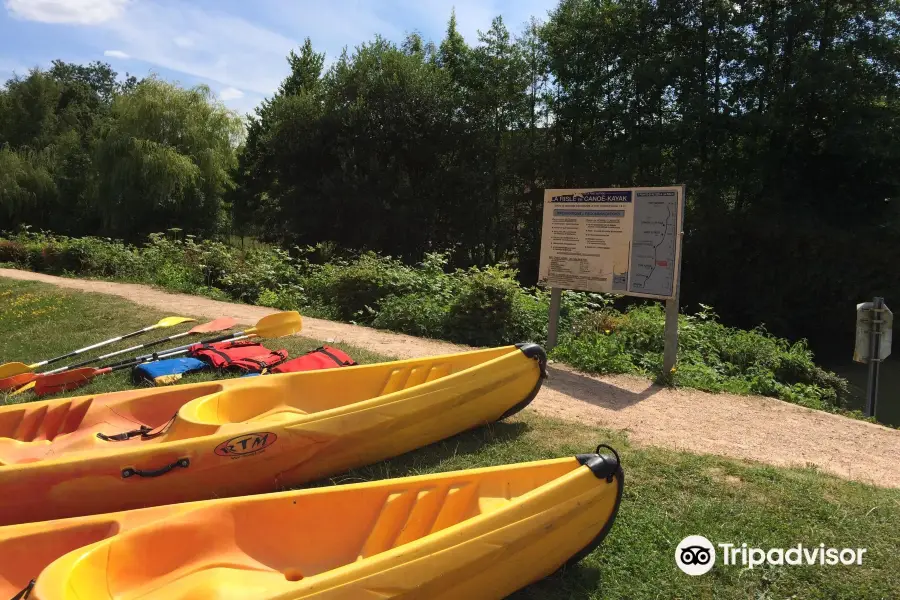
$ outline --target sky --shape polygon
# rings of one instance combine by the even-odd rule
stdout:
[[[15,74],[24,75],[33,67],[47,67],[54,58],[82,64],[97,60],[109,62],[116,71],[142,77],[152,73],[185,86],[207,84],[227,106],[242,113],[251,111],[264,97],[271,95],[288,72],[286,54],[310,36],[315,50],[326,53],[326,63],[338,56],[344,47],[353,48],[379,34],[398,43],[409,32],[418,31],[425,40],[441,41],[452,9],[456,11],[459,31],[471,45],[477,43],[478,30],[487,31],[494,16],[501,15],[511,32],[518,33],[532,15],[544,20],[558,0],[4,0],[0,19],[0,82]]]

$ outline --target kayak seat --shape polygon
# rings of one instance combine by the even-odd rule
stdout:
[[[301,409],[286,402],[282,387],[263,386],[258,388],[254,387],[231,389],[194,400],[184,405],[178,412],[179,419],[193,424],[209,426],[218,426],[237,423],[268,421],[283,421],[308,414]]]

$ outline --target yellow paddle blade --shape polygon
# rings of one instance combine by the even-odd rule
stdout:
[[[302,319],[300,315],[297,311],[287,311],[266,316],[259,320],[255,326],[244,331],[247,335],[254,334],[260,337],[267,338],[274,338],[286,336],[299,332],[302,328]]]
[[[196,319],[177,316],[170,316],[162,319],[152,327],[156,328],[171,327],[183,323],[196,321]]]
[[[2,379],[25,373],[31,372],[34,367],[20,362],[12,362],[0,365],[0,379]]]
[[[35,387],[37,381],[31,381],[31,382],[19,388],[15,391],[10,394],[10,396],[14,396],[22,393],[31,389]]]

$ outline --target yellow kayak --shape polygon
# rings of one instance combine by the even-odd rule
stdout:
[[[526,344],[441,356],[343,368],[102,394],[0,407],[0,525],[117,511],[172,503],[274,491],[395,456],[522,410],[539,391],[547,356],[538,345]]]
[[[600,453],[602,445],[595,453],[566,458],[341,486],[210,501],[0,528],[0,593],[8,597],[25,592],[30,600],[109,600],[154,599],[281,600],[311,598],[323,600],[442,599],[500,599],[595,549],[612,526],[621,500],[624,476],[615,451]]]

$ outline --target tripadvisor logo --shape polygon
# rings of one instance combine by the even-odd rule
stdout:
[[[801,544],[788,548],[772,548],[767,550],[751,547],[746,544],[720,543],[716,545],[720,552],[723,566],[740,566],[751,569],[763,565],[810,565],[833,566],[840,564],[845,565],[861,565],[867,548],[839,548],[826,547],[824,543],[817,546],[808,547]],[[704,536],[693,535],[685,538],[676,547],[675,560],[678,567],[687,574],[693,576],[705,574],[714,566],[717,557],[716,547]]]
[[[676,563],[681,570],[687,574],[693,576],[705,574],[714,566],[716,558],[715,550],[712,543],[705,537],[697,535],[692,535],[683,539],[678,545],[676,549],[675,556]]]

